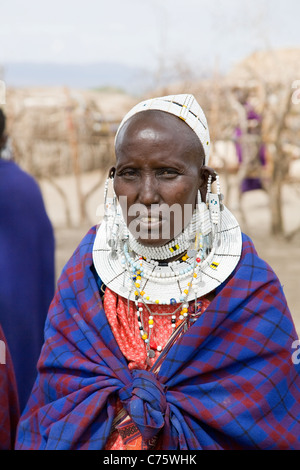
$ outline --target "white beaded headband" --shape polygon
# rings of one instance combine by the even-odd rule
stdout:
[[[160,110],[174,115],[182,119],[197,135],[203,147],[205,155],[205,165],[207,165],[209,160],[210,142],[210,138],[209,131],[205,114],[193,95],[189,94],[180,94],[178,95],[173,95],[155,98],[143,101],[134,106],[124,117],[116,133],[116,137],[124,124],[129,118],[138,113],[147,110]]]

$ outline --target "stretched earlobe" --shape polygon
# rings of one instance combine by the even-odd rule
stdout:
[[[111,167],[108,173],[108,178],[112,178],[110,179],[114,178],[116,170],[115,167]]]
[[[215,170],[211,168],[206,166],[202,166],[200,170],[200,178],[201,180],[199,188],[201,194],[202,200],[202,201],[206,201],[207,190],[209,182],[211,185],[217,178],[217,174]]]

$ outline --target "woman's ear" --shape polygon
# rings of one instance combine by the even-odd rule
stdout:
[[[212,184],[216,179],[217,174],[214,169],[211,168],[206,166],[202,166],[200,169],[200,183],[199,188],[201,195],[201,197],[202,201],[206,201],[208,179],[210,175],[212,179]]]
[[[108,178],[114,178],[116,170],[115,167],[111,167],[108,173]]]

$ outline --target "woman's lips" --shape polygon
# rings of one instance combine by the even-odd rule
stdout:
[[[138,221],[140,225],[141,229],[154,229],[160,227],[163,221],[163,219],[158,217],[152,217],[144,217],[138,218]]]
[[[150,210],[146,210],[143,206],[138,208],[138,214],[137,212],[137,208],[135,208],[135,216],[129,212],[133,212],[131,206],[127,214],[127,225],[129,230],[134,237],[134,238],[145,241],[148,240],[168,240],[172,238],[174,221],[172,213],[167,212],[166,207],[160,208],[160,207]]]
[[[139,216],[134,219],[129,223],[128,227],[133,236],[138,240],[142,241],[143,244],[148,242],[152,244],[153,241],[166,240],[170,240],[172,237],[170,221],[167,217],[159,216],[147,216]]]

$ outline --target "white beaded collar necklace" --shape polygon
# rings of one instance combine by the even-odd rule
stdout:
[[[120,212],[116,215],[117,219],[112,222],[108,219],[104,219],[97,231],[93,249],[93,260],[95,268],[100,278],[105,285],[118,294],[127,299],[135,301],[138,295],[147,304],[171,304],[190,301],[203,296],[212,291],[222,283],[232,272],[238,263],[241,252],[241,232],[238,222],[225,205],[222,214],[220,230],[211,247],[209,254],[205,253],[205,247],[199,246],[205,242],[205,237],[198,237],[198,245],[195,250],[188,250],[187,258],[178,262],[159,264],[160,259],[169,259],[175,254],[170,251],[170,244],[164,245],[162,258],[157,257],[159,254],[157,248],[150,248],[151,257],[147,256],[149,249],[140,251],[141,244],[130,238],[123,218]],[[110,241],[112,228],[118,226],[119,236],[115,237],[116,243],[112,250]],[[183,254],[187,249],[187,243],[181,247]],[[168,250],[172,256],[165,257]],[[156,258],[156,263],[152,260]]]

